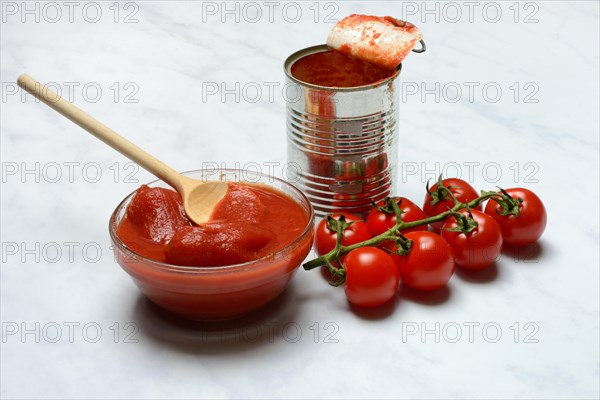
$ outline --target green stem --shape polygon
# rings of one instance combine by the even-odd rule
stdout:
[[[318,267],[325,266],[329,267],[334,260],[347,253],[357,248],[371,246],[376,246],[386,241],[396,241],[401,237],[400,232],[406,229],[443,221],[452,214],[464,208],[477,208],[483,201],[496,197],[505,200],[506,195],[496,192],[484,192],[480,197],[467,203],[461,203],[452,196],[455,203],[453,207],[442,213],[432,217],[406,223],[397,216],[396,225],[383,233],[365,241],[347,246],[341,245],[341,239],[342,231],[338,231],[338,241],[335,248],[328,253],[303,264],[304,270],[310,270]],[[393,201],[395,205],[394,209],[398,215],[399,206]]]

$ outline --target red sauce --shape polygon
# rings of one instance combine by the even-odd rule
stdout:
[[[388,78],[394,74],[395,70],[386,69],[350,56],[342,54],[341,52],[331,50],[305,56],[295,62],[291,67],[290,73],[298,80],[311,84],[330,87],[354,87],[368,85]]]
[[[211,221],[201,226],[195,226],[186,218],[180,196],[173,190],[161,188],[150,188],[144,185],[139,188],[128,207],[126,213],[117,230],[117,235],[126,246],[143,256],[156,261],[183,266],[219,266],[237,264],[259,259],[282,249],[299,237],[306,226],[309,217],[302,207],[286,195],[266,186],[246,184],[230,183],[228,192],[212,213]]]

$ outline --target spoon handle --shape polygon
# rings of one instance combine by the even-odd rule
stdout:
[[[183,182],[186,178],[170,167],[143,150],[111,129],[61,97],[57,94],[26,74],[21,74],[17,80],[17,84],[22,88],[44,103],[122,154],[176,189],[179,190]]]

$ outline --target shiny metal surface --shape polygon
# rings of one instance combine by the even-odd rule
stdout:
[[[359,214],[364,214],[370,210],[371,202],[381,200],[393,192],[397,162],[398,134],[399,70],[387,79],[371,85],[348,88],[337,88],[318,86],[299,81],[291,75],[290,70],[294,62],[307,55],[328,50],[327,45],[319,45],[295,52],[285,61],[286,85],[288,162],[296,164],[301,171],[301,179],[295,184],[309,197],[318,217],[334,211],[342,211]]]

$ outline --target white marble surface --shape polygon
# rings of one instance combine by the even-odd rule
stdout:
[[[1,212],[1,398],[194,398],[201,397],[260,398],[364,397],[373,398],[599,398],[598,168],[599,110],[598,2],[467,3],[404,2],[250,3],[138,1],[120,5],[116,23],[114,2],[75,3],[70,23],[68,4],[28,2],[29,15],[21,2],[2,2],[1,41]],[[506,254],[490,271],[479,276],[454,275],[446,292],[431,299],[402,292],[392,306],[372,315],[349,309],[342,290],[329,288],[318,272],[299,271],[285,297],[245,323],[210,326],[178,323],[152,307],[113,260],[107,230],[108,217],[121,198],[151,177],[147,172],[131,170],[125,159],[52,111],[15,91],[15,78],[23,71],[44,82],[57,82],[75,103],[181,170],[200,168],[205,161],[231,166],[275,162],[278,176],[286,159],[282,61],[293,51],[323,42],[331,25],[324,20],[329,13],[334,20],[353,12],[405,17],[422,27],[429,51],[409,56],[402,73],[405,91],[401,107],[399,192],[420,202],[425,180],[441,168],[454,175],[456,168],[480,189],[526,185],[544,198],[550,221],[540,245],[522,254]],[[240,98],[210,93],[208,89],[237,87]],[[239,22],[224,10],[238,8]],[[99,21],[92,24],[98,7],[102,13]],[[453,344],[459,326],[463,335]],[[494,103],[497,87],[503,94]]]

